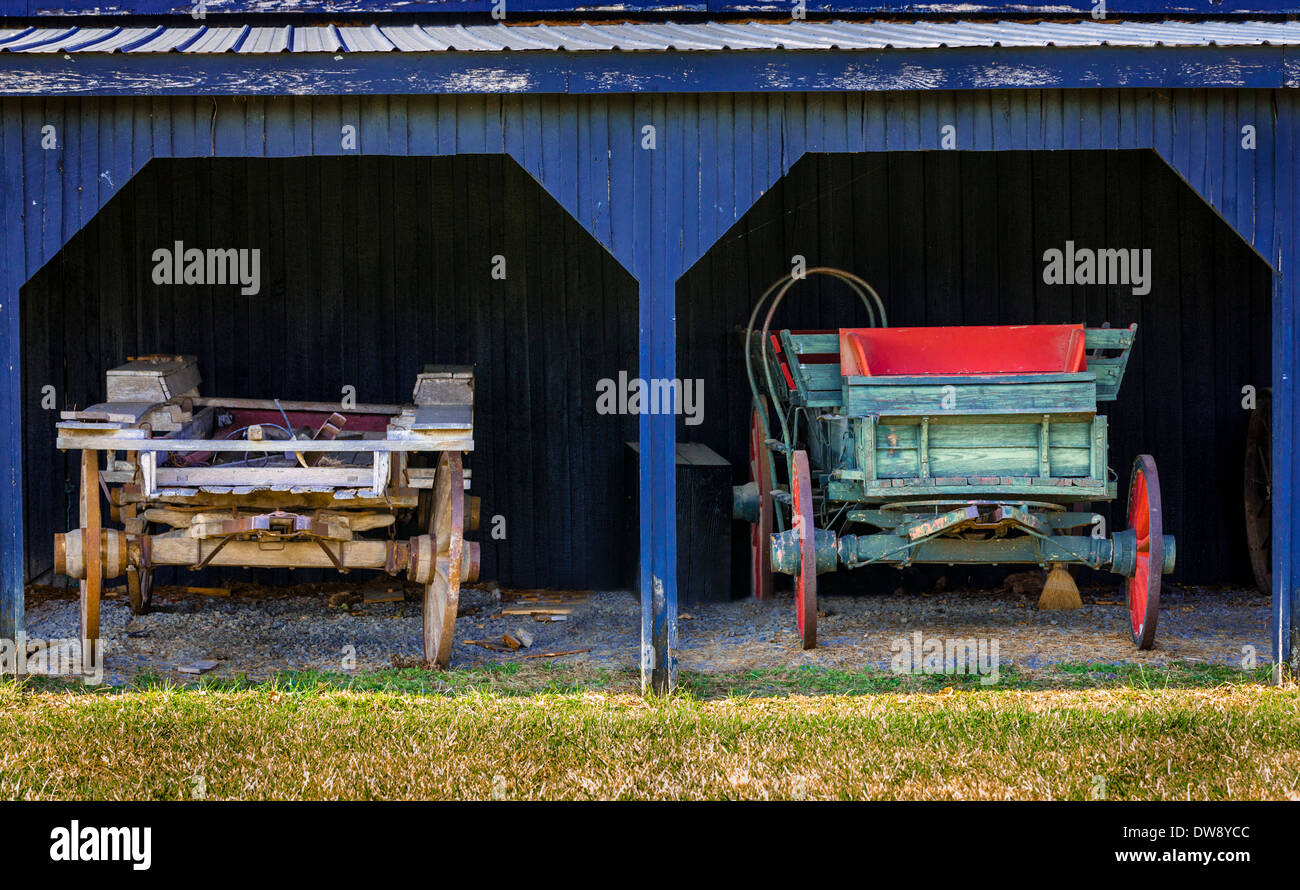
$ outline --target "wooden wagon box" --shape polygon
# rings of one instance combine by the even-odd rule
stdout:
[[[478,576],[478,544],[464,540],[464,531],[477,528],[479,500],[465,495],[470,480],[461,455],[473,449],[473,368],[429,365],[416,378],[411,403],[403,405],[289,401],[201,396],[198,363],[192,355],[152,355],[133,359],[106,373],[107,402],[63,413],[58,428],[57,447],[82,452],[80,527],[55,537],[55,570],[81,581],[82,639],[96,645],[102,580],[125,576],[132,610],[148,610],[153,570],[160,566],[309,567],[339,570],[376,569],[425,585],[423,648],[427,660],[445,665],[449,658],[460,583]],[[392,534],[400,516],[415,516],[426,533],[401,541]],[[101,486],[108,496],[110,521],[121,522],[121,529],[106,527],[101,509]]]

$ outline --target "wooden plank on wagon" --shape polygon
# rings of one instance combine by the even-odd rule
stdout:
[[[93,405],[84,409],[61,411],[60,418],[66,421],[89,421],[136,424],[158,404],[151,402],[112,402]]]
[[[306,440],[224,440],[149,438],[143,429],[124,429],[117,426],[76,421],[66,421],[58,424],[59,434],[56,445],[61,450],[108,449],[144,451],[187,452],[294,452],[303,448]],[[471,451],[474,446],[472,435],[465,431],[441,431],[432,430],[416,433],[398,433],[394,438],[371,440],[341,440],[312,442],[311,451],[352,452]]]
[[[213,486],[256,483],[257,488],[282,488],[286,490],[298,485],[325,484],[352,487],[368,486],[372,475],[369,468],[325,467],[304,468],[292,467],[256,467],[242,466],[229,468],[218,465],[210,467],[173,468],[169,467],[158,468],[156,477],[158,486]]]
[[[362,403],[346,407],[337,402],[279,400],[278,406],[275,400],[267,399],[220,397],[197,397],[192,400],[195,406],[252,410],[277,410],[282,409],[287,412],[298,412],[321,413],[400,415],[404,409],[402,405]]]

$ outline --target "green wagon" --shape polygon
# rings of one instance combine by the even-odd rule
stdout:
[[[831,275],[849,284],[869,310],[872,327],[813,331],[769,330],[774,311],[796,280],[787,277],[766,292],[749,320],[746,361],[754,399],[750,432],[750,481],[735,490],[735,514],[751,523],[752,594],[770,596],[773,571],[793,576],[798,625],[804,649],[816,646],[816,579],[819,574],[871,565],[962,564],[1033,564],[1052,569],[1079,564],[1123,575],[1134,643],[1143,650],[1152,646],[1157,623],[1161,575],[1173,571],[1176,542],[1162,531],[1160,489],[1154,459],[1140,454],[1133,463],[1128,492],[1126,530],[1104,534],[1089,505],[1117,497],[1116,475],[1109,469],[1107,418],[1096,405],[1117,395],[1137,329],[1054,325],[888,328],[881,299],[864,280],[834,269],[813,269],[807,273]]]

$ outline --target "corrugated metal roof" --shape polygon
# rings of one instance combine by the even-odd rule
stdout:
[[[428,25],[314,26],[200,26],[37,27],[0,29],[0,51],[40,53],[266,53],[415,52],[647,51],[796,50],[868,50],[961,47],[1231,46],[1300,44],[1300,22],[1236,21],[1081,21],[1069,22],[910,22],[880,21],[688,23]]]

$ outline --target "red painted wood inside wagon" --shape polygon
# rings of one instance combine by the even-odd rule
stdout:
[[[218,433],[218,437],[225,438],[219,434],[228,429],[232,431],[253,424],[262,424],[284,426],[284,416],[277,410],[232,408],[234,409],[221,409],[220,413],[230,415],[234,422],[230,427],[223,427]],[[343,428],[344,432],[375,432],[384,433],[392,419],[391,414],[369,414],[350,412],[338,412],[343,414],[347,421]],[[289,410],[285,412],[296,429],[310,428],[313,432],[319,429],[331,415],[331,412]]]
[[[908,376],[1076,373],[1086,369],[1084,325],[1045,325],[861,328],[840,330],[841,364],[845,376]]]

